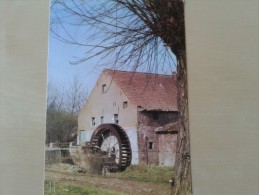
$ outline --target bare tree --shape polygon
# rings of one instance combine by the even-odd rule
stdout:
[[[70,114],[75,115],[77,116],[80,110],[85,102],[88,92],[87,94],[86,86],[84,86],[82,82],[79,81],[78,77],[75,76],[72,81],[68,87],[68,88],[66,91],[66,101],[65,105],[67,112],[72,113]]]
[[[56,14],[51,21],[52,26],[51,30],[56,37],[65,42],[87,47],[85,55],[73,62],[75,64],[83,62],[95,57],[97,57],[101,60],[105,59],[106,65],[109,58],[111,64],[116,68],[129,68],[136,70],[143,67],[149,71],[156,71],[162,66],[167,63],[174,63],[170,54],[171,51],[176,57],[178,100],[178,110],[180,114],[180,129],[178,135],[177,153],[176,156],[171,194],[186,194],[191,193],[191,174],[189,129],[187,87],[187,71],[185,41],[184,12],[184,0],[101,0],[96,2],[84,0],[73,0],[69,1],[54,1],[52,4],[52,10],[59,9],[64,10],[61,15]],[[65,26],[69,24],[76,26],[77,32],[72,32]],[[56,24],[62,26],[63,33],[61,34]]]
[[[77,77],[74,77],[71,83],[66,87],[61,84],[56,84],[51,81],[48,84],[47,110],[47,114],[46,137],[46,143],[55,142],[65,142],[69,141],[71,133],[77,128],[77,116],[79,111],[83,105],[85,101],[87,96],[87,92],[86,88],[83,84]]]
[[[65,95],[65,90],[63,86],[61,85],[58,86],[60,87],[56,87],[59,85],[52,83],[54,82],[50,81],[48,82],[47,91],[47,108],[48,110],[53,109],[60,111],[60,110],[64,109]]]

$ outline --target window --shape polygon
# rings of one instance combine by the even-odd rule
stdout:
[[[104,122],[104,117],[102,115],[100,118],[100,123],[103,124]]]
[[[123,103],[123,109],[127,108],[128,106],[128,102],[126,101],[124,102]]]
[[[114,114],[114,123],[117,124],[119,123],[118,114]]]
[[[107,90],[106,85],[107,84],[103,84],[102,87],[102,93],[106,93]]]
[[[153,142],[149,142],[149,147],[148,145],[149,149],[154,149],[154,143]]]
[[[158,113],[154,112],[152,116],[154,120],[157,120],[158,118]]]
[[[92,116],[91,121],[92,126],[95,126],[96,122],[95,124],[95,117],[93,117]]]

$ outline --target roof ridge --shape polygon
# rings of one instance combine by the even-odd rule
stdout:
[[[131,73],[136,74],[134,73],[141,74],[151,75],[164,76],[170,77],[176,74],[175,73],[174,71],[172,74],[153,73],[147,72],[132,71],[120,70],[118,70],[105,68],[103,71],[104,72],[112,71],[113,72],[118,72]]]

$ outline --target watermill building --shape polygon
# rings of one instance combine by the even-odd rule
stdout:
[[[105,69],[100,76],[86,102],[79,114],[78,121],[78,144],[83,145],[88,141],[100,148],[108,148],[111,154],[120,153],[120,159],[125,165],[134,164],[149,164],[170,166],[174,166],[176,143],[176,135],[178,128],[177,93],[175,83],[175,75],[167,75],[146,73],[122,71],[117,71]],[[117,139],[118,143],[113,141]]]

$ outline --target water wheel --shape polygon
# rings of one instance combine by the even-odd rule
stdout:
[[[101,125],[97,127],[93,134],[91,138],[91,146],[94,152],[97,151],[101,151],[103,155],[103,163],[109,170],[114,172],[117,171],[122,171],[126,169],[130,164],[131,163],[132,153],[129,139],[126,133],[119,125],[113,124],[101,124]]]

